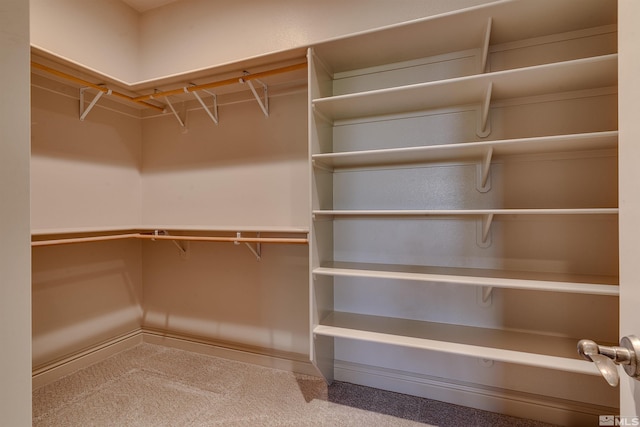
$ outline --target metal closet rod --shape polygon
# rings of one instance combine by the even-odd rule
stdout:
[[[307,67],[306,62],[296,64],[269,70],[252,74],[245,74],[241,77],[231,78],[214,82],[202,84],[145,95],[134,97],[115,91],[111,91],[111,94],[132,102],[140,104],[163,112],[165,107],[161,107],[145,102],[151,99],[168,96],[175,95],[214,88],[238,83],[250,80],[258,79],[278,74],[299,70]],[[57,76],[103,92],[108,93],[109,89],[103,86],[89,82],[85,80],[32,61],[31,66]]]
[[[48,246],[79,243],[126,239],[131,238],[152,240],[195,241],[218,242],[243,243],[270,243],[293,244],[308,244],[308,238],[261,237],[244,237],[240,236],[232,237],[198,236],[173,235],[159,234],[130,233],[120,234],[96,236],[83,237],[47,240],[35,241],[31,243],[31,247],[42,246]]]

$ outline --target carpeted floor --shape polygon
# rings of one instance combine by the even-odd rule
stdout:
[[[339,382],[327,386],[322,379],[150,344],[143,344],[33,391],[33,427],[50,426],[145,426],[220,426],[243,427],[266,426],[377,426],[505,426],[540,427],[546,424],[443,403],[426,399]]]

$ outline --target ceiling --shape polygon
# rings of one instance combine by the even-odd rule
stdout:
[[[145,12],[152,9],[162,6],[166,4],[175,2],[180,0],[122,0],[122,1],[141,13]]]

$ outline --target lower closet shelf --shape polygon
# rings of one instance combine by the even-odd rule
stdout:
[[[484,359],[553,369],[584,374],[600,375],[594,364],[580,359],[577,350],[577,339],[513,331],[430,322],[342,312],[331,312],[312,330],[315,335],[364,341],[454,354]]]
[[[313,270],[313,274],[337,277],[356,277],[376,279],[405,280],[427,282],[516,289],[526,290],[560,292],[615,296],[619,296],[618,278],[614,276],[583,275],[560,273],[526,272],[473,268],[433,267],[410,265],[380,264],[345,262],[326,262]]]

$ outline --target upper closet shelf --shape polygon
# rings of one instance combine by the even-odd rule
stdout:
[[[316,154],[312,156],[314,165],[327,169],[354,168],[394,165],[426,163],[460,160],[482,160],[490,149],[494,158],[502,156],[555,152],[586,151],[608,149],[615,149],[617,145],[618,135],[616,131],[589,133],[491,141],[474,142],[440,145],[346,152]]]
[[[490,101],[615,86],[617,82],[617,53],[601,56],[516,69],[397,87],[316,99],[312,101],[314,111],[331,121],[424,111],[447,107],[482,104],[490,93]]]

